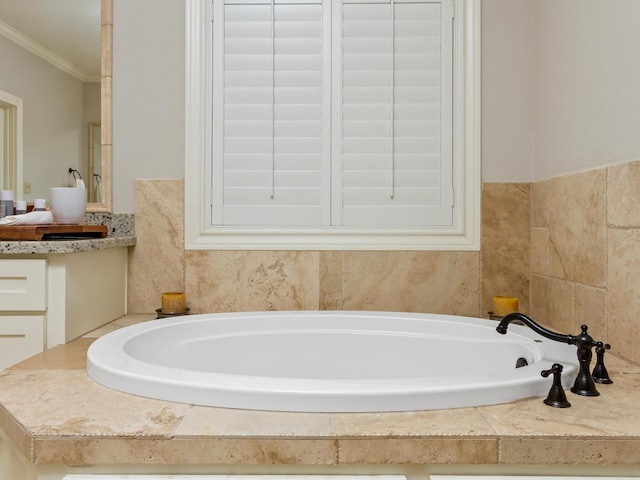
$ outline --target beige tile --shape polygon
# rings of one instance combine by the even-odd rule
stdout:
[[[107,184],[105,177],[112,177],[112,163],[111,161],[113,148],[111,144],[105,144],[108,139],[101,138],[102,143],[101,148],[101,154],[102,164],[101,164],[103,180],[102,199],[102,203],[105,205],[112,205],[112,195],[111,188]],[[106,127],[101,127],[101,131],[104,128],[105,131],[109,130]]]
[[[193,313],[201,313],[231,311],[298,310],[318,310],[319,292],[319,252],[291,251],[187,251],[186,256],[186,292]]]
[[[101,77],[112,77],[113,55],[112,43],[113,33],[113,24],[103,22],[101,29]]]
[[[613,348],[613,354],[610,350],[605,357],[605,362],[608,371],[614,380],[616,375],[621,374],[640,374],[640,363],[635,363],[621,357],[616,353],[615,344]]]
[[[340,464],[493,464],[497,462],[498,444],[495,438],[488,439],[478,438],[471,441],[464,438],[439,438],[435,437],[423,439],[407,438],[383,439],[339,439],[339,452]]]
[[[616,375],[613,385],[596,385],[602,395],[595,397],[586,397],[567,392],[567,399],[571,404],[571,408],[562,409],[550,407],[544,404],[542,398],[521,401],[508,404],[481,407],[477,408],[500,437],[539,437],[551,440],[555,437],[570,437],[574,435],[578,425],[584,439],[595,437],[636,437],[640,441],[640,403],[637,398],[637,392],[640,387],[640,375],[636,374]],[[521,415],[524,410],[528,415]]]
[[[79,338],[67,345],[59,345],[45,351],[41,354],[30,358],[19,363],[11,367],[11,370],[39,370],[44,369],[67,370],[84,370],[86,367],[86,351],[95,338]]]
[[[537,275],[532,273],[531,277],[530,292],[530,310],[529,314],[533,319],[539,323],[548,325],[548,305],[547,303],[549,294],[548,290],[549,290],[548,284],[550,280],[548,276]]]
[[[98,338],[108,333],[119,329],[128,326],[143,322],[152,320],[157,318],[157,313],[151,314],[130,314],[115,320],[84,335],[87,338]]]
[[[479,254],[475,252],[344,252],[344,297],[343,306],[345,310],[413,311],[479,316]]]
[[[607,305],[608,339],[616,352],[640,364],[640,351],[638,347],[638,342],[640,327],[640,304],[637,299],[640,288],[640,229],[624,230],[609,229],[608,242],[608,298]]]
[[[136,180],[135,225],[137,244],[129,251],[128,294],[128,312],[133,313],[150,313],[161,307],[161,293],[171,291],[184,291],[183,208],[183,180]]]
[[[574,283],[534,274],[531,277],[531,317],[536,321],[562,333],[575,334],[580,333],[574,330]]]
[[[588,332],[595,340],[605,342],[609,341],[607,334],[606,323],[606,290],[601,288],[595,288],[579,284],[575,284],[574,290],[575,294],[575,313],[574,332],[578,334],[581,325],[586,324],[589,328]]]
[[[29,426],[31,434],[35,436],[77,436],[84,435],[107,436],[111,435],[149,437],[169,437],[190,406],[176,403],[154,400],[118,392],[102,386],[90,380],[84,370],[17,370],[7,371],[0,378],[0,403],[9,410],[19,423]]]
[[[113,81],[112,76],[101,76],[101,110],[100,114],[102,119],[112,118],[112,89]],[[100,139],[103,157],[112,158],[113,132],[113,127],[109,128],[108,124],[104,124],[104,128],[101,124]],[[107,163],[101,162],[102,175],[104,176],[105,172],[104,168],[107,167],[107,171],[112,174],[113,163]],[[106,189],[101,190],[104,204],[105,196],[111,200],[112,192]],[[113,27],[103,27],[107,34]],[[105,150],[105,146],[110,147]]]
[[[544,180],[542,181],[534,182],[531,186],[531,223],[532,227],[549,227],[549,198],[550,180]]]
[[[549,229],[542,227],[534,227],[531,231],[531,272],[543,275],[549,275]]]
[[[319,286],[320,291],[319,308],[322,310],[339,310],[343,309],[343,253],[334,251],[320,251],[319,256],[320,265],[319,268],[320,273]]]
[[[196,465],[200,464],[245,465],[328,465],[337,463],[337,448],[335,442],[331,440],[299,439],[259,439],[247,438],[243,439],[211,438],[177,438],[167,439],[112,437],[103,438],[87,437],[43,438],[36,440],[32,455],[34,461],[42,464],[55,463],[64,463],[68,465],[118,464],[151,465]]]
[[[484,183],[482,191],[482,305],[482,314],[493,309],[493,297],[497,295],[518,297],[520,310],[526,313],[529,309],[529,287],[531,236],[531,186],[527,183]]]
[[[561,465],[580,463],[586,465],[617,465],[637,464],[637,450],[640,446],[640,403],[636,400],[640,385],[640,366],[610,355],[607,364],[615,384],[598,386],[601,397],[583,397],[566,393],[573,406],[569,409],[553,409],[543,404],[541,398],[523,400],[504,405],[436,411],[347,414],[319,414],[249,411],[200,407],[148,399],[112,391],[93,383],[80,367],[85,350],[94,338],[81,338],[67,345],[57,347],[0,374],[0,426],[29,461],[42,464],[88,465],[99,464],[175,465],[222,464],[254,465],[461,464]],[[597,289],[576,285],[576,297],[585,296],[584,307],[597,304]],[[149,317],[135,315],[118,319],[121,326],[143,321]],[[638,256],[624,251],[623,260]]]
[[[33,461],[33,439],[29,433],[27,428],[7,415],[0,415],[0,428],[17,452],[21,453],[28,461]],[[3,444],[6,448],[9,444],[3,439]],[[8,451],[5,447],[4,452]]]
[[[113,24],[113,6],[111,0],[105,1],[107,0],[101,0],[101,25],[109,24]]]
[[[587,441],[579,439],[524,438],[500,439],[500,454],[499,463],[511,465],[530,465],[534,464],[553,465],[579,464],[583,465],[637,465],[640,448],[640,440],[636,439],[607,440],[601,439],[591,439]]]
[[[242,410],[196,406],[190,410],[176,430],[174,435],[181,436],[206,436],[210,435],[227,437],[278,437],[295,436],[299,437],[330,438],[331,434],[331,415],[323,413],[285,412]]]
[[[555,277],[595,286],[604,286],[606,271],[606,168],[559,177],[551,179],[550,194],[550,215],[549,222],[550,244],[550,274]]]
[[[348,414],[334,414],[332,419],[333,433],[337,438],[344,437],[418,437],[422,436],[437,437],[450,437],[465,436],[474,437],[493,436],[495,432],[482,416],[473,408],[459,408],[450,410],[366,413]]]
[[[607,218],[610,225],[624,227],[640,227],[640,189],[640,161],[631,162],[607,167]]]

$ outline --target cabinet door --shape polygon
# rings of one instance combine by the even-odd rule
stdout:
[[[43,351],[44,347],[44,316],[12,315],[4,316],[0,315],[0,371],[4,369]]]
[[[44,311],[46,307],[46,259],[0,259],[0,310],[5,311]]]

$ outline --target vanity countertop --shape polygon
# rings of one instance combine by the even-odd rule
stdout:
[[[134,214],[91,213],[87,213],[84,222],[88,225],[106,225],[108,236],[104,238],[90,238],[35,241],[13,240],[0,240],[0,256],[19,255],[64,254],[85,252],[132,246],[136,245],[136,237],[134,233]]]
[[[114,391],[93,382],[85,373],[86,351],[97,336],[129,324],[152,319],[152,315],[129,315],[70,343],[47,350],[0,373],[0,426],[29,462],[44,464],[90,465],[95,464],[133,464],[354,465],[438,464],[443,465],[539,465],[597,467],[618,465],[636,472],[640,462],[640,366],[608,355],[608,368],[615,384],[598,386],[600,397],[582,397],[568,393],[572,408],[558,409],[545,406],[540,398],[522,400],[511,404],[433,411],[343,414],[267,412],[204,407],[143,398]]]
[[[32,241],[4,241],[0,240],[0,256],[5,255],[58,254],[66,254],[133,246],[136,244],[136,236],[115,236],[103,238],[70,239],[54,240]]]

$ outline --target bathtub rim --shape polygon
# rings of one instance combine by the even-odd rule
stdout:
[[[305,381],[298,379],[244,376],[239,383],[239,376],[220,373],[198,372],[186,375],[179,369],[158,366],[126,356],[117,360],[109,349],[130,337],[142,334],[150,329],[160,329],[180,324],[220,319],[225,320],[252,317],[258,318],[309,315],[327,317],[340,316],[394,318],[447,322],[495,330],[496,321],[473,317],[409,312],[300,310],[269,312],[237,312],[191,315],[187,317],[157,319],[121,328],[98,339],[88,348],[86,371],[94,381],[115,390],[141,396],[198,405],[261,410],[319,412],[368,412],[425,410],[509,403],[519,399],[543,395],[548,389],[548,381],[540,377],[540,371],[557,362],[564,363],[563,387],[569,387],[577,370],[577,361],[571,355],[573,349],[538,336],[526,327],[512,325],[506,337],[495,333],[499,340],[535,343],[544,353],[544,357],[528,367],[509,371],[510,375],[494,372],[491,378],[479,375],[465,379],[466,385],[455,385],[442,380],[436,384],[415,377],[381,381],[342,381],[335,379]],[[475,397],[471,403],[465,399],[469,394]],[[205,380],[206,386],[195,383]],[[282,396],[288,399],[283,407]],[[428,403],[420,399],[429,396]],[[133,366],[133,371],[124,371]],[[496,394],[501,398],[495,401]]]

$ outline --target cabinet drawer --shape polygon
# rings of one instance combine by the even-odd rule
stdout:
[[[14,316],[0,316],[0,371],[43,351],[44,347],[44,316],[27,316],[18,315]]]
[[[0,311],[42,311],[46,309],[47,302],[46,287],[46,259],[0,259]]]

